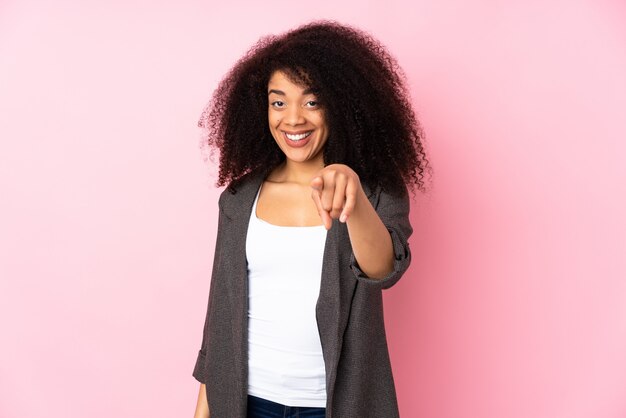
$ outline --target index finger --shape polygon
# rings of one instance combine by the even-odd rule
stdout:
[[[324,225],[327,230],[332,226],[332,220],[329,213],[323,209],[321,201],[321,190],[313,189],[311,195],[318,210],[318,213],[322,219]]]

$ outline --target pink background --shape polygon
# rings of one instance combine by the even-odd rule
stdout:
[[[281,32],[315,18],[331,18],[366,29],[388,46],[406,72],[416,110],[426,129],[427,145],[436,172],[432,196],[416,196],[413,206],[412,266],[401,282],[384,293],[388,336],[402,417],[432,418],[626,418],[626,123],[626,6],[620,1],[415,1],[275,2],[3,0],[0,4],[0,140],[0,417],[154,417],[192,417],[199,384],[191,375],[200,341],[207,301],[217,219],[216,166],[202,158],[196,119],[220,78],[261,35]]]

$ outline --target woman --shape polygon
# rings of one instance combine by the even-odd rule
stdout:
[[[407,270],[412,258],[407,240],[413,232],[408,218],[410,205],[407,186],[424,188],[423,175],[429,165],[423,150],[421,130],[410,105],[401,70],[381,44],[362,31],[327,20],[312,22],[279,36],[265,36],[240,59],[221,82],[198,123],[207,132],[203,143],[220,151],[218,186],[229,186],[220,194],[218,230],[208,305],[201,346],[192,375],[201,383],[195,417],[227,418],[264,417],[398,417],[398,409],[384,329],[382,290],[393,286]]]

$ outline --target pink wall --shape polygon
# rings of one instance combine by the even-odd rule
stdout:
[[[213,188],[215,168],[204,163],[198,145],[197,116],[221,76],[260,35],[280,32],[314,18],[332,18],[369,30],[389,47],[404,68],[423,124],[436,174],[434,195],[414,200],[413,266],[397,286],[384,293],[388,336],[402,416],[428,418],[618,418],[626,416],[626,172],[623,160],[626,149],[626,7],[620,1],[462,1],[308,2],[110,1],[106,2],[5,0],[0,5],[0,333],[0,417],[192,417],[198,385],[191,374],[201,336],[212,261],[219,189]]]

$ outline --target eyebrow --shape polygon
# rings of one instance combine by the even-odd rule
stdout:
[[[275,89],[271,89],[270,91],[269,89],[268,95],[272,93],[279,94],[277,95],[285,96],[285,94],[283,91]],[[303,91],[303,95],[312,94],[316,93],[315,92],[312,88],[308,88]]]

